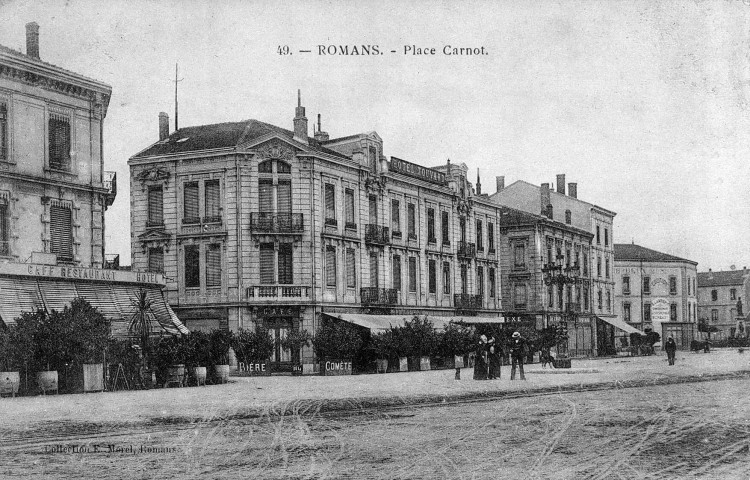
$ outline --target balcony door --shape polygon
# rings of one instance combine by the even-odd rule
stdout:
[[[377,196],[369,196],[369,223],[372,225],[378,225],[378,215],[377,200]]]
[[[289,164],[278,160],[268,160],[259,164],[259,177],[258,182],[260,217],[272,222],[274,217],[281,226],[291,223],[292,203],[292,195],[291,168]]]

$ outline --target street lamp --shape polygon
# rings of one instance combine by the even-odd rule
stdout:
[[[572,265],[568,264],[564,266],[564,255],[558,254],[554,263],[550,262],[542,267],[542,272],[544,276],[544,282],[546,286],[557,285],[558,292],[559,304],[563,306],[563,294],[565,286],[581,285],[584,281],[580,276],[580,268],[577,262]],[[580,305],[576,306],[569,301],[562,310],[560,314],[563,321],[562,323],[567,331],[567,321],[572,320],[577,327],[577,312],[580,308]],[[567,353],[567,344],[565,350]]]

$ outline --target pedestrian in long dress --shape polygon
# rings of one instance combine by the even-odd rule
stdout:
[[[668,357],[668,361],[670,366],[675,364],[675,358],[677,346],[672,336],[670,336],[666,342],[664,348],[666,352]]]
[[[510,351],[512,359],[511,380],[515,379],[516,366],[518,365],[520,372],[520,379],[525,381],[524,368],[523,370],[524,359],[526,352],[526,340],[521,336],[519,332],[514,332],[511,339]]]
[[[488,372],[487,358],[488,348],[487,338],[485,335],[481,335],[475,354],[474,371],[473,380],[487,380]]]
[[[502,351],[500,345],[496,344],[490,346],[489,351],[489,370],[488,379],[501,379],[501,361]]]

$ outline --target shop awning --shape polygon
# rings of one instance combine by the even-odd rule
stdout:
[[[613,326],[629,334],[632,333],[637,333],[641,335],[645,335],[645,333],[631,326],[624,321],[616,317],[610,318],[606,318],[596,317],[596,318]]]
[[[370,329],[372,331],[381,331],[390,329],[392,327],[401,327],[408,321],[412,319],[415,315],[381,315],[361,314],[339,313],[324,313],[323,314],[334,319],[338,319]],[[452,317],[426,316],[427,319],[432,322],[434,328],[442,330],[445,326],[452,322],[456,323],[460,322],[467,323],[490,323],[488,322],[471,322],[470,320],[482,317]],[[421,319],[425,316],[419,316]]]

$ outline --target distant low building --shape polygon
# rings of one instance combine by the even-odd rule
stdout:
[[[630,325],[642,331],[651,329],[660,335],[662,339],[673,336],[679,348],[684,349],[689,348],[690,341],[697,337],[697,310],[698,300],[696,290],[697,262],[653,250],[634,244],[615,244],[615,267],[614,272],[615,286],[615,304],[619,317]]]
[[[697,274],[698,290],[698,319],[711,327],[715,327],[718,331],[710,334],[712,339],[723,339],[735,336],[747,336],[747,303],[750,296],[750,272],[744,266],[742,270],[716,271],[701,272]]]

